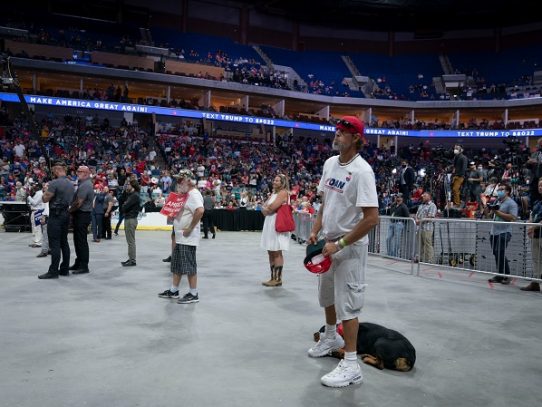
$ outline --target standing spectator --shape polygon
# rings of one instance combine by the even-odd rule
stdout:
[[[518,207],[516,203],[510,196],[512,190],[510,184],[501,184],[498,188],[497,192],[498,200],[498,206],[487,206],[486,211],[495,222],[503,222],[501,223],[494,223],[491,228],[490,235],[490,240],[491,246],[496,262],[496,266],[499,274],[506,275],[510,275],[509,261],[506,257],[506,248],[512,236],[512,226],[505,223],[516,221],[518,214]],[[501,276],[494,276],[488,280],[489,282],[507,284],[511,282],[510,278]]]
[[[501,182],[504,183],[511,183],[512,179],[514,175],[514,171],[513,166],[511,162],[507,162],[509,163],[506,163],[505,168],[503,174],[501,178]]]
[[[532,174],[532,178],[529,187],[530,202],[534,205],[534,202],[542,200],[542,194],[538,191],[537,184],[538,186],[538,181],[542,176],[542,138],[539,138],[537,142],[537,149],[531,155],[526,165],[531,169]]]
[[[467,182],[468,192],[467,201],[477,202],[479,208],[481,205],[481,183],[483,179],[483,175],[479,169],[477,169],[475,162],[470,162],[469,169],[467,173]]]
[[[411,193],[416,176],[413,168],[409,166],[407,161],[403,160],[401,164],[401,168],[399,172],[399,190],[402,195],[405,204],[410,206],[411,197]]]
[[[403,231],[405,227],[405,219],[390,219],[386,241],[387,251],[388,256],[397,257],[401,257],[401,250],[403,234]],[[404,202],[404,198],[402,194],[398,194],[395,199],[395,205],[392,206],[391,211],[391,218],[399,217],[406,218],[410,216],[408,208]]]
[[[118,231],[120,226],[124,220],[124,214],[123,207],[125,200],[126,202],[127,196],[126,186],[127,185],[123,186],[120,194],[118,198],[119,210],[119,215],[117,223],[114,232],[115,236],[118,236]]]
[[[527,229],[527,233],[531,240],[531,245],[533,269],[533,278],[542,279],[542,258],[541,260],[542,252],[542,241],[541,237],[542,227],[532,226]],[[537,201],[533,206],[528,223],[542,223],[542,201]],[[521,288],[522,291],[540,291],[540,286],[539,282],[532,281],[526,286]],[[542,178],[538,182],[538,190],[542,195]]]
[[[89,168],[86,166],[81,166],[77,169],[78,183],[78,187],[72,204],[70,208],[73,218],[73,230],[74,244],[76,255],[75,263],[70,267],[74,274],[82,274],[89,273],[89,248],[87,239],[88,227],[91,222],[91,214],[93,206],[94,192]]]
[[[33,248],[40,248],[42,245],[42,230],[41,223],[37,225],[35,219],[37,215],[41,214],[43,217],[44,204],[43,199],[43,192],[41,184],[32,185],[31,193],[27,199],[31,209],[31,215],[30,217],[32,229],[33,241],[29,246]]]
[[[176,242],[171,261],[172,283],[171,288],[157,295],[162,298],[179,298],[179,287],[182,275],[187,275],[189,286],[189,292],[177,301],[180,304],[187,304],[199,302],[199,297],[197,287],[197,271],[196,250],[200,240],[200,221],[204,213],[204,200],[199,190],[195,188],[196,182],[194,174],[189,170],[181,170],[177,177],[177,188],[180,193],[184,194],[188,193],[188,197],[183,209],[174,220],[174,229]]]
[[[433,201],[430,193],[425,191],[422,195],[422,202],[419,206],[415,218],[416,224],[420,225],[420,261],[423,262],[432,263],[434,257],[433,240],[434,222],[422,222],[425,220],[435,218],[437,212],[437,208]]]
[[[104,206],[105,212],[104,210],[103,227],[103,232],[102,237],[110,241],[112,237],[111,218],[114,207],[115,199],[114,194],[114,190],[110,190],[105,186],[103,191],[105,195]]]
[[[93,202],[93,206],[91,214],[92,218],[92,226],[93,242],[100,242],[103,232],[103,221],[105,210],[105,197],[106,195],[103,190],[101,191],[95,192],[95,194]]]
[[[22,202],[26,202],[27,194],[22,182],[18,181],[17,180],[15,184],[16,190],[15,197],[15,201]]]
[[[51,250],[51,262],[48,272],[38,276],[39,279],[56,279],[60,275],[65,276],[69,276],[70,249],[67,237],[68,233],[69,215],[68,209],[74,195],[74,190],[73,185],[66,177],[66,165],[62,162],[57,162],[52,166],[52,171],[56,179],[50,182],[47,192],[44,193],[43,202],[49,203],[50,215],[48,221],[48,237]],[[62,252],[62,263],[60,263],[61,257]]]
[[[262,213],[265,217],[261,238],[260,247],[268,251],[268,255],[271,273],[270,280],[263,282],[264,286],[271,287],[282,286],[282,274],[284,263],[282,251],[289,249],[290,236],[291,232],[286,232],[280,233],[275,230],[276,214],[277,210],[284,204],[289,203],[289,185],[288,178],[283,174],[279,174],[274,178],[273,185],[273,192],[262,208]]]
[[[212,234],[212,238],[215,239],[216,235],[213,218],[213,212],[215,204],[214,199],[212,195],[212,191],[208,189],[205,191],[204,202],[203,227],[204,235],[204,239],[208,239],[208,234],[210,230]]]
[[[122,209],[124,215],[125,231],[125,235],[128,247],[128,260],[121,262],[122,266],[128,267],[129,266],[136,266],[136,248],[135,233],[138,222],[138,216],[140,209],[140,199],[139,197],[140,187],[136,179],[130,179],[126,188],[127,197]]]
[[[40,225],[42,232],[42,241],[41,252],[35,257],[46,257],[50,253],[49,246],[49,242],[47,230],[47,226],[49,215],[49,203],[43,203],[44,209],[40,221]],[[45,183],[43,186],[43,194],[47,193],[49,183]]]
[[[331,268],[325,273],[319,275],[319,305],[324,308],[326,324],[324,333],[318,343],[307,351],[310,357],[325,357],[329,352],[344,346],[344,357],[335,369],[321,378],[321,384],[332,387],[342,387],[362,382],[363,376],[357,357],[358,318],[363,306],[366,286],[365,281],[368,253],[368,234],[378,223],[378,203],[374,172],[370,166],[358,153],[363,144],[363,124],[356,116],[345,116],[337,124],[333,147],[340,154],[326,160],[318,189],[323,198],[321,206],[309,238],[309,243],[316,244],[318,234],[321,230],[326,241],[322,254],[332,258]],[[342,321],[344,332],[344,341],[336,331],[336,323],[338,319]]]
[[[452,195],[453,203],[456,208],[459,208],[461,204],[461,191],[464,181],[467,169],[468,163],[468,159],[463,153],[463,148],[459,145],[454,145],[454,156],[453,172],[452,185]]]

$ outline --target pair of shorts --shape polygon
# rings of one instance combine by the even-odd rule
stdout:
[[[171,263],[171,272],[175,274],[182,275],[192,275],[197,274],[196,251],[196,246],[184,245],[180,244],[176,244],[174,250],[173,248]]]
[[[363,307],[366,287],[365,280],[365,271],[367,266],[368,254],[368,244],[354,244],[344,248],[332,256],[332,263],[330,269],[325,273],[319,275],[319,300],[320,306],[325,307],[334,305],[338,320],[350,320],[358,317]]]

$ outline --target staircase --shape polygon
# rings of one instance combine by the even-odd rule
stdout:
[[[274,65],[272,61],[266,53],[257,45],[253,45],[252,48],[259,54],[262,59],[266,64],[269,69],[273,69],[273,65]]]
[[[266,64],[269,69],[274,71],[286,73],[288,78],[287,83],[290,88],[294,90],[294,82],[297,82],[298,86],[303,89],[307,89],[307,84],[301,77],[292,67],[279,65],[274,64],[267,54],[257,45],[253,45],[252,47],[260,56]]]
[[[447,55],[443,54],[439,54],[439,60],[443,71],[445,75],[449,75],[454,73],[453,68],[453,67],[450,60]]]
[[[297,82],[298,87],[304,90],[308,88],[307,84],[301,77],[292,67],[280,65],[273,64],[272,69],[276,71],[286,73],[288,78],[287,81],[288,86],[292,89],[294,89],[294,82]]]
[[[446,90],[444,82],[442,78],[443,77],[433,77],[433,84],[435,88],[436,93],[440,95],[445,94],[446,92]]]
[[[352,76],[352,77],[361,76],[361,74],[357,67],[350,57],[346,55],[340,56],[347,67]]]
[[[372,98],[373,91],[376,84],[371,78],[362,75],[357,67],[350,57],[346,55],[342,55],[341,58],[347,67],[352,76],[351,78],[344,78],[343,83],[347,85],[350,90],[357,91],[361,91],[366,98]]]

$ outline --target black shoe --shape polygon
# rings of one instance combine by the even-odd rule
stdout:
[[[59,276],[69,276],[70,274],[70,272],[68,271],[64,271],[66,272],[59,271]]]
[[[49,272],[42,274],[37,277],[40,279],[57,279],[59,278],[58,274],[54,274]]]
[[[167,263],[171,262],[171,256],[166,257],[168,258],[162,259],[162,261]]]
[[[501,284],[505,285],[509,285],[511,282],[511,278],[508,278],[506,277],[501,280]]]
[[[122,266],[127,267],[132,266],[136,266],[136,261],[132,260],[128,260],[124,262],[121,262]]]
[[[204,236],[203,239],[209,239],[209,237],[208,236]]]
[[[502,283],[503,279],[504,278],[499,276],[495,276],[493,277],[489,279],[488,278],[488,282],[495,283]]]
[[[179,298],[179,291],[173,292],[168,289],[163,292],[158,294],[159,297],[161,298],[172,299]]]
[[[116,236],[118,236],[118,231],[115,231],[114,234]]]
[[[41,252],[41,253],[36,256],[36,257],[40,258],[41,257],[47,257],[48,253],[46,252]]]
[[[195,296],[190,293],[190,292],[177,301],[178,304],[186,304],[195,303],[199,302],[199,297],[197,293]]]
[[[213,233],[212,238],[213,239],[217,238],[216,237],[216,233]]]
[[[72,271],[72,274],[76,275],[89,273],[89,269],[87,268],[85,269],[79,269]]]
[[[68,268],[70,269],[68,270],[79,270],[80,268],[80,266],[76,264],[74,264]]]

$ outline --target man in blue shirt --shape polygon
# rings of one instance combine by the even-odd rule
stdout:
[[[506,223],[513,222],[517,219],[518,211],[518,207],[516,203],[510,196],[512,190],[510,184],[500,184],[497,190],[498,207],[492,206],[487,207],[494,221],[498,221],[503,223],[493,223],[490,234],[490,241],[499,274],[510,275],[510,269],[508,260],[505,252],[512,235],[512,226]],[[509,277],[495,276],[487,281],[494,283],[509,284],[511,280]]]

